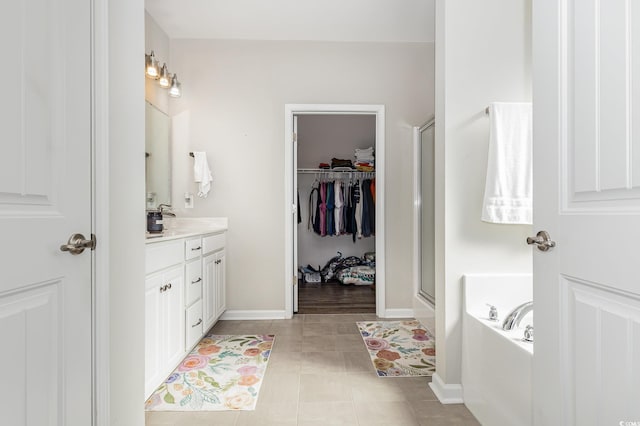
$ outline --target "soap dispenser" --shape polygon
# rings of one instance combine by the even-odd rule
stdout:
[[[161,233],[163,230],[163,218],[161,210],[151,210],[147,212],[147,232],[152,233]]]

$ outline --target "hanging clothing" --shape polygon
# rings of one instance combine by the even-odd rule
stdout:
[[[342,189],[342,209],[339,210],[342,215],[340,218],[340,235],[347,234],[347,208],[346,204],[348,203],[348,197],[349,187],[344,182],[340,182],[340,186]]]
[[[362,238],[362,196],[360,188],[360,184],[359,179],[354,186],[354,188],[356,193],[356,197],[354,198],[355,204],[355,208],[354,215],[355,219],[354,224],[355,224],[354,233],[354,242],[357,235],[357,238]]]
[[[321,236],[328,236],[351,235],[354,243],[357,238],[365,238],[375,235],[375,179],[357,179],[353,182],[350,177],[349,180],[339,179],[332,181],[315,181],[309,195],[308,204],[309,210],[307,222],[307,229]],[[301,211],[299,207],[298,212],[300,222]]]
[[[375,187],[375,178],[371,179],[371,185],[370,187],[373,200],[374,205],[375,203],[376,194]]]
[[[375,233],[375,208],[371,191],[371,179],[364,179],[362,183],[362,190],[361,194],[362,202],[362,235],[365,237],[369,237]]]
[[[327,209],[326,214],[326,218],[327,222],[326,227],[326,235],[335,235],[335,218],[334,213],[335,203],[334,186],[334,182],[327,182],[326,205]]]
[[[308,222],[307,227],[309,231],[313,231],[318,234],[320,233],[319,226],[319,188],[314,186],[311,191],[309,196],[308,209]],[[315,192],[315,204],[313,200],[314,196]]]
[[[320,206],[320,235],[325,237],[326,233],[326,186],[326,182],[322,182],[320,186],[320,197],[321,201]]]
[[[340,235],[340,231],[341,223],[343,202],[342,195],[342,182],[338,181],[335,181],[334,186],[335,200],[334,205],[334,213],[335,231],[334,235]]]

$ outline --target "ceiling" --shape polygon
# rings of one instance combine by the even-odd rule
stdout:
[[[145,7],[147,11],[170,38],[209,39],[289,40],[321,41],[428,42],[434,41],[434,0],[146,0]]]

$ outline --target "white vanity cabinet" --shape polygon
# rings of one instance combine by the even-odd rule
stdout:
[[[225,248],[226,240],[226,231],[198,234],[191,232],[183,237],[161,238],[147,241],[146,252],[145,308],[145,399],[149,396],[176,367],[223,313],[226,308]]]

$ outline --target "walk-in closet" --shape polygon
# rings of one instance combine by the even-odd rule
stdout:
[[[318,114],[297,116],[297,165],[298,214],[297,237],[298,285],[298,313],[359,313],[376,311],[375,280],[376,271],[375,218],[376,207],[375,196],[376,173],[375,168],[376,116],[372,114]]]

